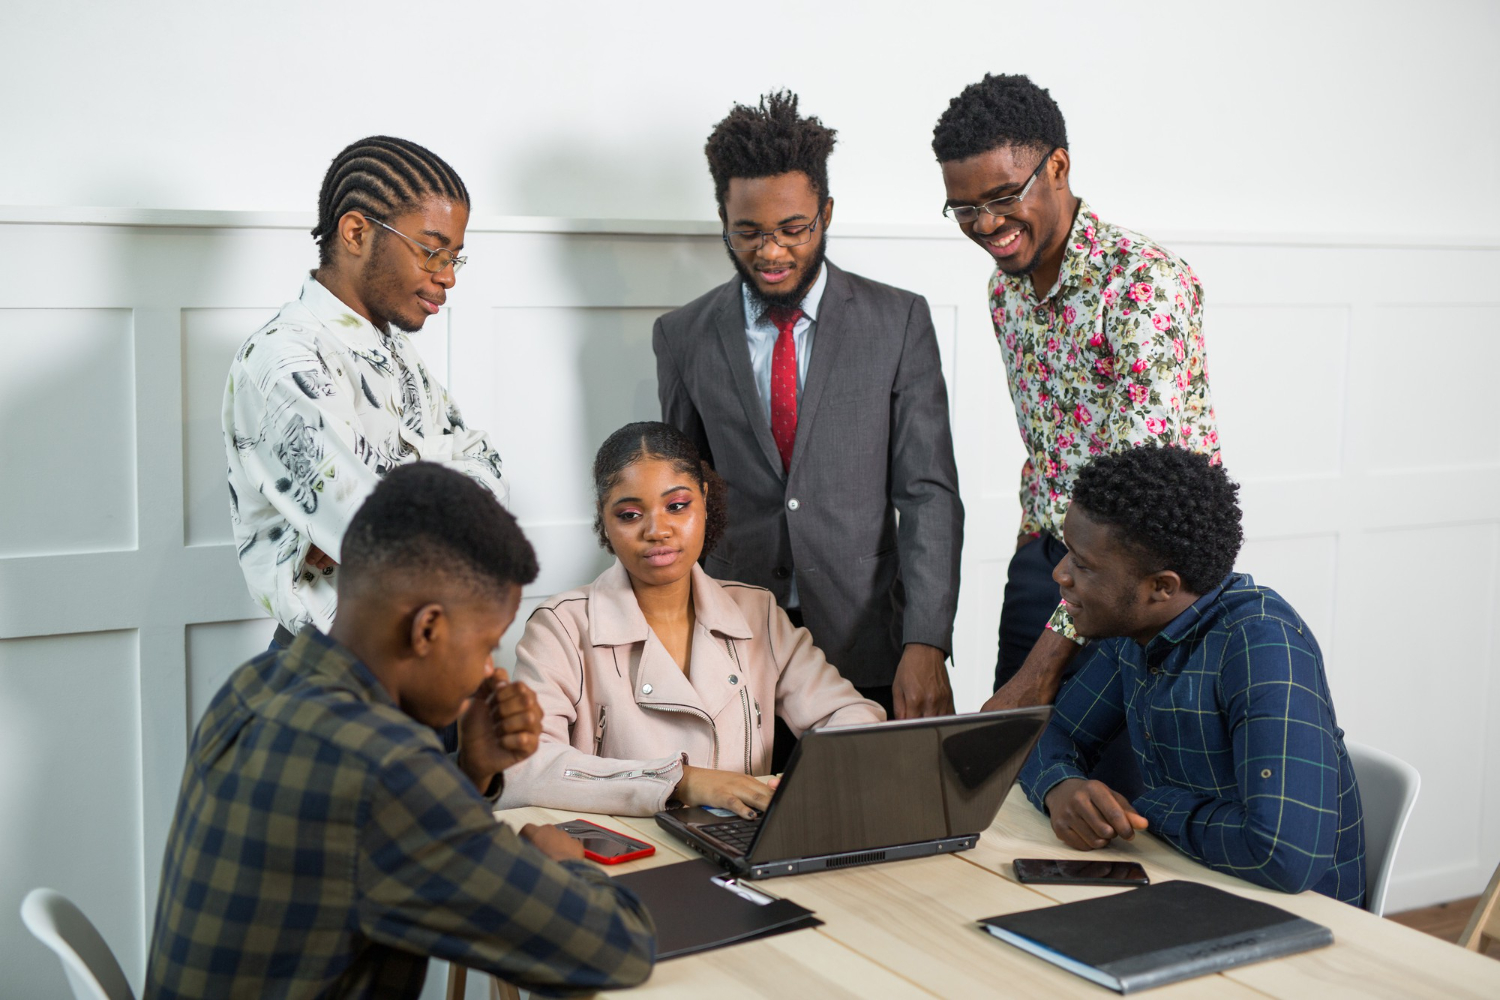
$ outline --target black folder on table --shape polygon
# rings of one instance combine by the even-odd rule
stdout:
[[[1271,905],[1191,881],[1167,881],[1119,894],[982,919],[980,925],[997,937],[1072,972],[1122,993],[1129,993],[1332,944],[1331,930]]]
[[[736,877],[711,862],[695,859],[615,876],[614,881],[636,893],[652,916],[657,932],[657,960],[663,960],[708,950],[743,941],[822,924],[811,911],[788,900],[775,897],[757,886],[741,885]]]

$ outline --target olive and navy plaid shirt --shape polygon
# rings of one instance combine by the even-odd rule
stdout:
[[[145,993],[146,998],[319,997],[413,998],[421,993],[429,955],[486,971],[530,989],[562,994],[636,985],[648,977],[654,958],[654,928],[636,897],[584,862],[554,862],[492,817],[491,806],[443,753],[434,731],[403,713],[368,668],[327,636],[308,629],[285,651],[263,654],[238,669],[211,704],[194,737],[164,862]]]
[[[1305,623],[1279,595],[1234,572],[1176,618],[1144,647],[1128,637],[1105,640],[1060,691],[1052,719],[1019,778],[1029,798],[1041,810],[1047,793],[1062,780],[1083,777],[1098,759],[1098,751],[1125,726],[1148,790],[1132,803],[1155,833],[1204,865],[1286,893],[1310,889],[1359,906],[1365,893],[1364,836],[1359,792],[1330,698],[1319,647]]]

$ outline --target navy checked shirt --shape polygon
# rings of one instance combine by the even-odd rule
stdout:
[[[287,650],[263,654],[238,669],[212,702],[194,736],[164,861],[145,998],[415,998],[422,991],[429,955],[476,968],[534,990],[561,995],[635,985],[648,977],[654,958],[653,926],[636,897],[585,862],[554,862],[493,817],[490,805],[442,751],[435,732],[403,713],[368,668],[341,646],[315,630],[304,630]]]
[[[1150,830],[1199,862],[1263,886],[1293,893],[1309,889],[1359,906],[1366,890],[1362,810],[1353,770],[1337,725],[1318,645],[1306,625],[1280,595],[1235,572],[1176,618],[1144,647],[1128,637],[1103,641],[1058,694],[1054,715],[1019,778],[1030,800],[1043,811],[1046,793],[1064,779],[1084,777],[1105,744],[1126,727],[1147,789],[1132,805],[1150,822]]]

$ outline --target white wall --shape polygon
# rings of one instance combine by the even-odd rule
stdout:
[[[8,41],[0,70],[0,133],[9,154],[0,177],[0,204],[307,210],[331,155],[346,141],[385,130],[439,149],[465,176],[482,213],[596,218],[709,219],[714,213],[701,148],[708,129],[733,103],[784,84],[842,134],[831,178],[845,221],[933,222],[942,200],[929,143],[932,126],[952,95],[987,71],[1029,73],[1058,99],[1071,128],[1077,185],[1099,206],[1146,232],[1168,229],[1445,235],[1486,233],[1500,225],[1500,135],[1494,125],[1500,93],[1500,6],[1488,0],[1274,0],[1251,4],[1067,2],[828,0],[789,4],[473,2],[420,5],[389,0],[262,0],[253,4],[206,4],[192,0],[62,1],[0,9],[0,36]]]
[[[1242,566],[1288,595],[1323,642],[1341,721],[1352,736],[1411,759],[1426,781],[1391,894],[1393,909],[1477,892],[1500,854],[1500,682],[1500,456],[1488,404],[1500,335],[1497,157],[1500,78],[1487,51],[1500,26],[1493,5],[1260,6],[1240,24],[1218,8],[925,4],[916,16],[882,4],[804,5],[757,29],[754,9],[655,4],[644,14],[601,4],[423,7],[369,3],[257,7],[254,17],[207,5],[43,5],[0,13],[0,136],[0,254],[0,635],[0,965],[17,996],[65,996],[56,968],[13,916],[26,887],[52,883],[86,906],[138,985],[163,843],[192,722],[229,668],[265,643],[269,628],[245,595],[229,542],[215,410],[230,352],[296,288],[312,257],[309,210],[325,163],[345,140],[384,130],[430,143],[464,172],[477,201],[468,268],[447,309],[417,342],[477,423],[494,430],[545,572],[527,602],[588,579],[601,561],[587,530],[586,465],[598,440],[626,420],[655,414],[649,322],[728,275],[713,226],[711,197],[700,144],[729,102],[785,82],[843,135],[831,169],[839,206],[831,254],[844,266],[928,295],[945,355],[968,524],[955,679],[961,709],[977,707],[990,672],[1020,451],[983,300],[985,258],[933,219],[942,194],[926,143],[945,100],[986,69],[1030,71],[1059,98],[1072,126],[1077,186],[1106,216],[1159,237],[1192,261],[1207,285],[1210,363],[1229,467],[1243,481],[1249,539]],[[451,80],[451,96],[424,100],[423,78]],[[1405,213],[1371,212],[1399,192]],[[589,216],[645,220],[591,226]]]

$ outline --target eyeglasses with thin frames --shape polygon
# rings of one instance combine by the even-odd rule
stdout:
[[[380,220],[366,214],[365,218],[405,239],[428,254],[421,266],[429,273],[440,273],[451,264],[455,275],[467,261],[467,257],[456,256],[448,248],[434,248],[426,245],[399,231]]]
[[[1031,189],[1056,150],[1062,147],[1053,147],[1041,160],[1019,193],[996,198],[981,205],[945,206],[942,213],[962,225],[968,225],[976,221],[981,210],[995,218],[1001,218],[1018,210],[1021,201]]]
[[[810,223],[787,226],[767,231],[727,231],[723,233],[724,242],[731,250],[744,252],[762,249],[766,237],[770,237],[777,245],[786,248],[802,245],[810,241],[817,229],[822,209],[822,205]]]

